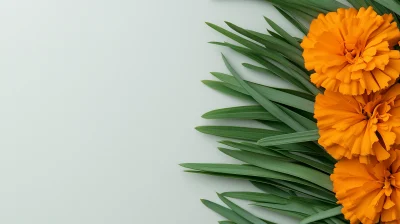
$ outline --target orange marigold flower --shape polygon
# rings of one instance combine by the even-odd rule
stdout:
[[[367,9],[361,7],[359,11],[353,8],[347,9],[338,9],[337,12],[331,12],[325,15],[320,14],[317,19],[312,21],[308,35],[302,41],[301,45],[304,50],[303,55],[305,62],[305,67],[309,70],[313,70],[316,72],[311,75],[311,80],[317,87],[321,86],[328,90],[342,93],[348,95],[360,95],[365,92],[369,93],[378,91],[387,87],[393,84],[399,76],[400,68],[400,52],[392,49],[400,39],[400,32],[391,14],[379,15],[370,7]]]
[[[389,158],[389,151],[392,145],[396,144],[400,144],[400,83],[389,88],[369,95],[365,94],[357,96],[343,95],[337,92],[327,91],[323,94],[319,94],[316,98],[314,116],[317,120],[320,137],[318,141],[334,158],[339,159],[343,157],[350,159],[358,156],[361,163],[368,163],[374,156],[379,162]]]
[[[349,160],[345,159],[340,161],[336,164],[331,178],[338,203],[343,205],[342,212],[346,219],[350,220],[350,224],[358,223],[369,224],[378,223],[391,224],[400,223],[400,150],[391,150],[389,159],[383,162],[379,162],[375,160],[369,164],[364,164],[360,163],[355,159]]]

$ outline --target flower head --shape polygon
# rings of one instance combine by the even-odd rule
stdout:
[[[377,162],[376,160],[369,164],[364,164],[360,163],[355,159],[349,160],[345,159],[340,161],[336,164],[331,178],[338,203],[343,205],[342,212],[346,219],[350,220],[351,224],[361,222],[365,224],[379,223],[391,224],[400,223],[400,150],[391,150],[389,159],[383,162]]]
[[[320,138],[318,142],[336,159],[359,157],[360,162],[367,163],[373,158],[382,161],[389,158],[389,151],[393,145],[400,144],[400,84],[396,84],[389,89],[370,94],[370,95],[365,94],[358,96],[343,95],[337,92],[327,91],[323,94],[319,94],[316,98],[314,116],[317,120],[317,125],[319,129]]]
[[[311,75],[311,81],[319,87],[321,86],[328,90],[348,95],[360,95],[365,92],[369,93],[381,90],[393,84],[399,76],[400,68],[400,52],[392,49],[400,39],[400,32],[395,22],[393,22],[393,16],[389,14],[381,16],[376,13],[370,6],[368,9],[362,8],[358,11],[354,8],[346,9],[338,9],[337,12],[331,12],[325,15],[321,14],[311,24],[309,33],[303,40],[301,45],[304,50],[303,55],[305,62],[305,67],[309,70],[313,70],[316,72]]]

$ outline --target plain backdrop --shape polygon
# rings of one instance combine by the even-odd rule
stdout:
[[[269,80],[259,74],[251,74],[239,64],[247,61],[228,49],[208,44],[207,42],[229,40],[205,25],[205,20],[226,27],[223,22],[227,20],[243,27],[265,33],[268,26],[262,16],[268,16],[295,36],[299,34],[273,7],[264,1],[224,0],[68,0],[0,0],[0,106],[0,224],[160,224],[194,224],[215,223],[223,219],[202,205],[199,199],[204,198],[220,203],[215,192],[234,191],[258,191],[250,184],[243,181],[184,173],[178,163],[189,162],[205,162],[238,163],[217,151],[219,138],[198,133],[193,127],[208,124],[233,124],[232,122],[208,121],[201,118],[203,113],[213,109],[245,104],[237,100],[213,91],[199,81],[212,78],[210,71],[227,72],[222,62],[220,52],[224,53],[243,76],[273,85],[285,85],[274,80]],[[281,224],[296,223],[293,219],[276,215],[261,209],[252,209],[256,214]],[[237,202],[244,206],[246,202]]]

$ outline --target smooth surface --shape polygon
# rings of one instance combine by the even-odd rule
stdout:
[[[206,43],[210,41],[223,41],[228,39],[207,27],[203,22],[208,21],[221,25],[227,20],[246,28],[264,32],[268,26],[262,16],[268,16],[290,31],[294,30],[272,7],[263,1],[215,0],[172,0],[168,1],[110,0],[74,0],[64,1],[42,0],[3,0],[0,9],[0,51],[0,125],[0,181],[0,223],[15,224],[159,224],[194,224],[215,223],[223,219],[203,206],[199,199],[204,198],[219,202],[215,192],[257,190],[246,182],[184,173],[178,164],[184,162],[236,162],[216,150],[218,138],[204,135],[194,131],[197,125],[225,123],[203,120],[199,116],[212,109],[243,104],[202,85],[201,79],[212,79],[210,71],[226,72],[219,52],[223,52],[243,75],[251,74],[238,63],[245,62],[233,52]],[[262,210],[256,210],[257,214],[261,214],[278,223],[289,224],[294,220],[270,214]],[[249,77],[267,82],[274,82],[259,75]]]

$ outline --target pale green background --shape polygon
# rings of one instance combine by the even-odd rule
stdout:
[[[244,75],[250,74],[238,64],[245,61],[230,51],[207,43],[212,40],[223,41],[227,39],[208,28],[203,22],[208,21],[221,25],[225,19],[244,27],[262,32],[268,27],[262,16],[268,16],[293,34],[298,34],[274,9],[263,1],[215,0],[159,0],[155,1],[135,0],[1,0],[0,5],[0,106],[0,223],[9,224],[192,224],[216,223],[221,218],[204,207],[198,199],[203,198],[219,201],[215,193],[231,190],[256,190],[246,182],[187,174],[177,164],[183,162],[236,162],[216,150],[218,138],[202,135],[193,130],[195,126],[205,124],[227,124],[223,122],[204,121],[200,118],[201,114],[215,108],[238,105],[240,102],[213,91],[203,85],[199,80],[211,78],[210,71],[226,72],[219,54],[222,50]],[[293,220],[263,213],[280,224],[291,224]],[[277,82],[257,75],[248,77],[266,82]],[[259,215],[262,210],[255,210]]]

